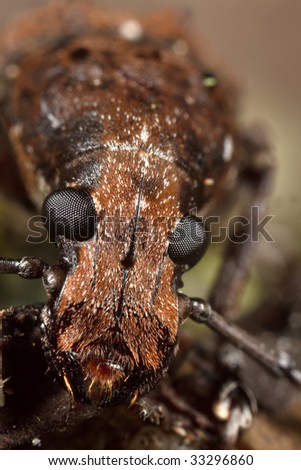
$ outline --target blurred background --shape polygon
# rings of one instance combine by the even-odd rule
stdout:
[[[190,19],[189,31],[197,45],[204,36],[220,60],[221,64],[231,76],[235,78],[241,91],[241,124],[246,127],[259,123],[265,128],[277,159],[277,173],[269,210],[275,217],[268,227],[276,243],[260,243],[257,260],[254,265],[251,282],[244,300],[247,309],[258,303],[267,287],[278,280],[277,271],[282,272],[287,262],[301,256],[301,192],[300,188],[301,162],[300,148],[301,132],[301,57],[300,53],[301,39],[301,0],[270,0],[246,2],[239,0],[142,0],[97,0],[97,4],[107,9],[122,9],[141,13],[169,7],[188,12]],[[0,194],[0,255],[8,256],[40,255],[42,247],[25,244],[24,230],[28,216],[14,204],[8,203]],[[0,308],[12,305],[37,302],[45,298],[40,281],[30,281],[0,276]],[[206,255],[206,260],[187,274],[185,278],[185,291],[190,295],[206,297],[217,270],[222,261],[221,248],[217,247]],[[48,3],[44,0],[0,0],[0,28],[38,6]],[[51,261],[53,248],[47,248],[45,258]]]

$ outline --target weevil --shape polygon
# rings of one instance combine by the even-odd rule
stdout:
[[[42,345],[50,367],[55,370],[74,400],[106,406],[123,403],[133,403],[148,393],[165,373],[177,351],[180,325],[188,318],[205,323],[278,374],[300,384],[300,374],[288,358],[262,349],[256,341],[227,321],[227,316],[234,310],[247,274],[253,249],[249,237],[245,243],[230,243],[210,304],[200,299],[191,299],[179,292],[182,274],[200,261],[207,248],[209,235],[203,220],[241,183],[250,188],[250,205],[257,205],[264,213],[272,172],[268,147],[245,134],[237,124],[235,91],[222,74],[212,73],[205,56],[198,53],[178,24],[164,16],[143,20],[121,15],[107,15],[92,6],[75,2],[72,9],[58,3],[41,11],[16,28],[6,33],[1,42],[1,117],[3,140],[2,152],[14,159],[28,198],[42,216],[50,238],[59,248],[59,263],[50,267],[41,258],[0,259],[0,271],[30,279],[41,278],[49,298],[47,305],[41,307]]]

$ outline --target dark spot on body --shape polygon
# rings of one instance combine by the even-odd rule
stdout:
[[[79,47],[75,49],[70,53],[70,58],[74,61],[81,61],[85,60],[90,56],[90,52],[87,48],[83,47]]]

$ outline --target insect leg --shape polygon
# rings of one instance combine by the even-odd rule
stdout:
[[[255,338],[234,324],[230,324],[227,320],[211,308],[209,303],[201,299],[193,298],[190,304],[190,318],[199,323],[203,323],[246,353],[272,373],[277,376],[282,377],[287,377],[289,381],[298,386],[301,386],[301,371],[296,368],[294,361],[289,355],[283,352],[277,353],[273,351],[267,350],[263,344]]]
[[[136,411],[137,409],[138,416],[145,421],[149,421],[149,422],[154,424],[159,425],[164,417],[164,414],[160,405],[156,405],[151,402],[150,399],[145,398],[143,399],[141,398],[132,405],[131,405]]]
[[[28,344],[33,344],[37,341],[40,341],[39,317],[44,306],[43,304],[37,304],[33,305],[29,305],[9,308],[8,309],[0,310],[0,408],[4,406],[5,400],[4,390],[6,383],[9,387],[13,376],[12,370],[17,367],[16,360],[15,351],[13,347],[14,335],[17,334],[18,339],[27,338]]]
[[[49,297],[56,295],[61,288],[65,278],[67,269],[67,263],[65,259],[61,264],[51,266],[46,263],[39,257],[24,257],[20,259],[0,258],[0,274],[16,274],[25,279],[42,279],[43,281],[44,287]]]
[[[42,278],[44,270],[49,267],[41,258],[35,257],[24,257],[20,259],[0,258],[0,273],[5,274],[16,274],[23,278],[30,279],[35,279]]]
[[[230,233],[223,264],[209,300],[213,308],[225,317],[233,317],[233,313],[237,312],[241,294],[247,279],[254,254],[258,245],[257,240],[259,233],[256,233],[256,222],[263,220],[266,214],[268,197],[271,191],[271,187],[274,163],[269,151],[268,146],[263,140],[263,136],[247,136],[245,139],[245,146],[247,149],[247,164],[240,174],[240,184],[245,191],[248,190],[246,204],[242,211],[242,216],[239,217],[235,226],[235,233]]]
[[[5,194],[10,200],[16,201],[22,205],[22,206],[32,210],[33,208],[32,202],[29,199],[27,194],[16,164],[14,156],[7,138],[4,132],[0,125],[0,179],[1,193]]]

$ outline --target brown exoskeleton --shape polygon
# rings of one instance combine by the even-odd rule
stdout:
[[[258,347],[255,341],[214,311],[227,315],[236,303],[245,280],[253,248],[249,237],[244,244],[231,243],[210,305],[200,299],[191,299],[178,292],[182,274],[198,262],[206,251],[208,235],[203,220],[241,182],[249,186],[251,195],[250,205],[257,205],[263,213],[271,177],[271,161],[263,156],[269,150],[243,134],[236,123],[235,94],[227,81],[209,71],[203,57],[199,57],[179,27],[163,17],[156,22],[106,15],[79,2],[73,12],[58,4],[43,11],[1,39],[1,110],[2,127],[7,141],[6,152],[15,160],[28,196],[43,216],[51,240],[57,244],[60,254],[60,264],[51,267],[38,258],[0,259],[0,272],[17,274],[25,278],[41,278],[49,297],[48,304],[41,308],[42,344],[50,366],[54,368],[75,400],[106,405],[134,402],[151,390],[166,371],[177,350],[179,327],[187,317],[205,323],[274,371],[300,384],[301,378],[290,362]]]

